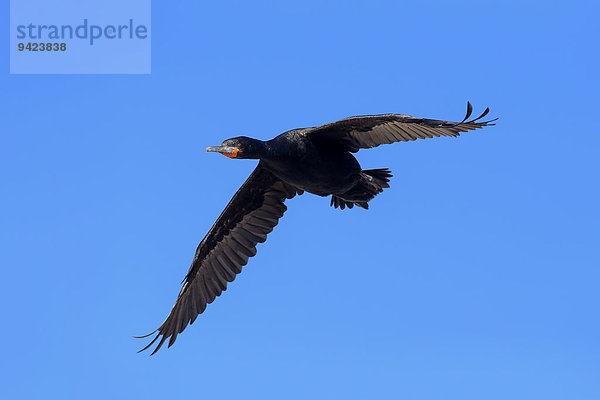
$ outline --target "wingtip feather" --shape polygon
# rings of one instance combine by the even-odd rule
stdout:
[[[160,336],[160,331],[153,340],[146,346],[137,352],[140,353],[146,350],[153,345]],[[153,352],[152,354],[154,354]]]
[[[168,337],[169,336],[163,335],[163,336],[161,340],[155,349],[150,355],[154,355],[162,346]],[[155,340],[161,335],[159,334]]]
[[[465,117],[461,123],[464,122],[469,118],[472,113],[473,109],[472,105],[469,100],[467,103],[467,112]]]
[[[133,338],[140,339],[142,339],[148,337],[152,335],[158,331],[158,329],[157,329],[153,331],[148,334],[141,336],[133,336]]]

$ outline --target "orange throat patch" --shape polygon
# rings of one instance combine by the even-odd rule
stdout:
[[[236,158],[239,151],[240,150],[236,147],[234,147],[234,149],[232,153],[227,153],[221,152],[221,154],[229,158]]]

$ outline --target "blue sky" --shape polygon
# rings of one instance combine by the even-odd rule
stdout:
[[[151,75],[9,75],[8,40],[0,42],[3,61],[0,132],[2,307],[2,398],[234,398],[255,399],[357,398],[450,399],[596,399],[600,397],[599,241],[598,134],[598,5],[593,2],[436,2],[414,5],[399,2],[304,2],[291,4],[183,1],[165,5],[153,2]],[[394,174],[390,188],[371,202],[371,210],[334,210],[327,199],[305,194],[288,202],[288,212],[239,277],[178,340],[175,346],[152,357],[135,353],[145,342],[131,338],[155,329],[170,310],[198,243],[255,164],[205,153],[204,148],[240,134],[266,139],[291,128],[319,125],[352,115],[389,112],[460,121],[468,99],[478,112],[489,105],[499,125],[459,137],[395,144],[357,153],[363,168],[389,167]]]

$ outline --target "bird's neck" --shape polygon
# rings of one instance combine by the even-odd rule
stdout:
[[[256,139],[252,139],[249,147],[250,153],[249,151],[250,158],[258,159],[269,158],[273,156],[273,149],[269,142]]]

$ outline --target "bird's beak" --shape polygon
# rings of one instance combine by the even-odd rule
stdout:
[[[237,157],[237,153],[240,151],[237,147],[227,146],[220,145],[222,146],[208,147],[206,149],[207,152],[218,152],[225,156],[231,158],[233,158]]]

